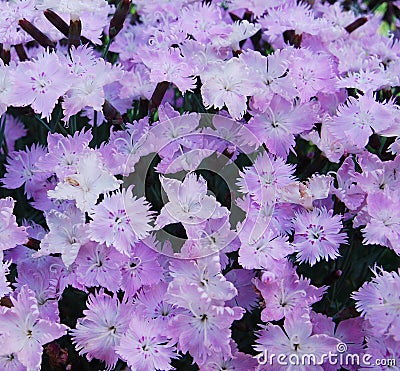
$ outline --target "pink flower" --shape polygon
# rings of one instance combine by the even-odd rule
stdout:
[[[31,259],[24,261],[20,261],[18,265],[18,274],[16,288],[20,289],[26,284],[35,294],[40,317],[47,320],[55,322],[59,321],[59,315],[58,300],[60,300],[62,294],[68,283],[67,272],[60,258],[48,256],[41,259]]]
[[[376,101],[370,93],[357,98],[349,97],[346,103],[338,107],[337,115],[333,117],[333,122],[329,129],[335,137],[344,141],[349,146],[354,146],[361,149],[367,145],[369,138],[372,133],[379,133],[390,127],[394,118],[393,113],[388,104],[383,104]]]
[[[177,358],[175,350],[168,337],[164,335],[162,327],[156,326],[156,322],[138,317],[133,317],[130,322],[128,329],[121,339],[119,346],[116,347],[117,354],[128,363],[132,370],[151,371],[156,369],[165,370],[173,370],[170,364],[171,358]]]
[[[108,370],[113,369],[118,359],[116,350],[120,343],[122,337],[128,328],[132,312],[132,306],[124,301],[120,302],[118,298],[107,295],[102,291],[94,295],[90,295],[88,299],[87,308],[83,313],[84,317],[79,319],[75,329],[71,330],[72,340],[78,350],[80,355],[86,354],[86,358],[90,361],[94,358],[104,361]]]
[[[90,238],[97,242],[104,243],[108,246],[113,245],[117,250],[126,255],[130,256],[131,246],[147,236],[151,229],[150,222],[152,221],[149,203],[143,197],[138,199],[132,195],[132,187],[117,192],[111,195],[106,195],[103,201],[94,208],[92,215],[93,220],[90,224],[89,230]]]
[[[327,287],[322,287],[318,288],[310,284],[310,280],[299,277],[296,272],[291,263],[287,262],[283,262],[278,265],[282,272],[276,273],[271,276],[271,272],[266,271],[260,279],[255,278],[253,282],[255,286],[260,292],[266,304],[265,308],[261,311],[261,317],[262,321],[267,322],[275,320],[279,320],[290,315],[295,311],[305,313],[309,311],[311,304],[320,301]],[[273,273],[274,266],[270,269]]]
[[[225,278],[221,272],[218,255],[211,256],[195,260],[181,260],[175,259],[171,261],[170,269],[170,273],[173,279],[169,286],[168,290],[170,301],[184,306],[184,302],[188,300],[185,293],[185,287],[189,286],[195,286],[202,297],[220,301],[229,300],[237,295],[237,291],[233,284]],[[193,291],[189,291],[190,296]]]
[[[107,166],[111,169],[114,174],[123,174],[127,176],[134,171],[134,167],[141,157],[146,155],[152,152],[152,131],[150,131],[148,117],[132,123],[133,124],[128,123],[125,130],[111,132],[109,143],[99,149],[105,159]]]
[[[301,262],[306,262],[313,265],[322,259],[327,260],[330,258],[334,259],[339,256],[339,250],[340,244],[345,244],[347,241],[347,234],[339,232],[342,228],[341,215],[333,215],[333,210],[319,209],[314,209],[313,211],[297,213],[294,222],[295,234],[293,244],[298,253],[297,260]]]
[[[37,165],[42,170],[57,174],[58,179],[62,179],[72,174],[76,173],[78,164],[81,158],[92,151],[89,147],[89,143],[92,139],[92,135],[90,131],[76,131],[73,136],[69,135],[66,137],[57,133],[48,133],[47,139],[48,147],[48,153],[41,157]]]
[[[315,53],[310,50],[305,48],[299,49],[292,49],[289,58],[289,75],[297,89],[302,102],[308,102],[312,96],[316,96],[318,92],[329,93],[334,92],[335,81],[333,71],[333,61],[329,54],[326,54],[321,52]]]
[[[193,70],[187,59],[181,55],[179,48],[163,49],[165,48],[156,50],[147,51],[141,55],[142,61],[150,70],[150,81],[154,83],[159,83],[165,81],[174,83],[179,90],[183,93],[195,89],[195,80],[193,76]]]
[[[88,106],[97,111],[102,111],[102,107],[105,101],[105,94],[104,87],[107,85],[119,80],[122,76],[122,68],[118,65],[114,66],[100,58],[96,58],[88,68],[83,70],[79,75],[71,76],[69,80],[73,81],[72,82],[71,86],[64,96],[62,105],[65,117],[64,120],[68,120],[69,117],[76,114],[82,109]]]
[[[174,337],[174,329],[170,322],[178,313],[182,313],[183,309],[174,304],[167,302],[166,297],[168,285],[166,282],[160,282],[149,286],[143,286],[137,293],[134,300],[135,312],[142,317],[149,321],[154,322],[156,326],[163,329],[166,336],[170,338]]]
[[[39,315],[38,305],[34,293],[26,285],[21,288],[19,293],[11,299],[13,306],[12,308],[1,307],[0,314],[0,341],[1,349],[3,354],[10,354],[15,353],[21,363],[29,370],[36,371],[40,371],[41,360],[43,351],[42,346],[66,334],[67,327],[61,324],[42,319]]]

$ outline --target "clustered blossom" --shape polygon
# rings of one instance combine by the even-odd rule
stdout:
[[[312,366],[262,363],[269,354],[283,355],[291,360],[312,354],[318,359],[348,344],[347,353],[400,361],[400,273],[393,268],[400,260],[400,112],[399,107],[400,45],[398,37],[400,1],[391,1],[371,12],[368,1],[354,1],[350,11],[340,1],[252,0],[207,1],[189,0],[85,1],[71,0],[0,0],[0,160],[0,370],[13,371],[56,369],[125,369],[133,371],[178,370],[191,362],[199,371],[300,370],[368,370],[367,365],[332,364],[326,359]]]

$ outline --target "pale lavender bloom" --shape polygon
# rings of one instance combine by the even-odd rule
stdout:
[[[2,370],[7,371],[26,371],[27,369],[18,359],[17,355],[15,353],[12,353],[8,354],[0,354],[0,366]]]
[[[10,197],[6,197],[8,198],[0,199],[0,251],[1,256],[2,256],[1,252],[5,250],[14,248],[17,245],[27,242],[28,235],[24,226],[18,226],[15,215],[13,213],[13,209],[16,201]]]
[[[207,181],[201,176],[197,177],[196,173],[189,173],[182,182],[176,179],[161,177],[161,184],[168,197],[169,201],[165,204],[156,220],[156,228],[162,228],[168,224],[181,222],[185,226],[191,227],[200,224],[208,219],[217,219],[226,216],[229,212],[225,207],[221,206],[219,202],[212,196],[207,195]]]
[[[255,136],[259,140],[263,142],[271,153],[281,157],[286,158],[295,145],[295,136],[305,131],[311,130],[317,120],[317,106],[312,103],[301,104],[293,105],[288,101],[278,95],[274,95],[264,113],[255,112],[253,117],[246,126]]]
[[[267,229],[261,237],[254,241],[249,241],[245,235],[239,250],[239,262],[245,269],[269,269],[272,265],[279,264],[280,260],[294,252],[294,248],[288,241],[288,237],[283,235],[278,234],[272,229]]]
[[[172,370],[173,368],[170,364],[171,358],[177,358],[176,350],[168,337],[163,332],[163,328],[159,327],[155,321],[134,316],[131,320],[128,329],[121,339],[120,343],[116,348],[117,354],[128,363],[132,370],[151,371],[158,369],[163,370]]]
[[[259,205],[264,205],[268,203],[275,203],[279,198],[279,189],[290,184],[294,179],[293,175],[294,170],[294,166],[286,163],[282,158],[263,153],[256,158],[253,166],[244,168],[244,171],[239,173],[240,177],[238,180],[237,184],[241,193],[248,194],[250,195],[253,201]]]
[[[335,92],[338,88],[335,88],[335,80],[333,70],[333,59],[329,54],[321,52],[315,53],[306,48],[295,49],[291,49],[291,53],[289,55],[289,75],[291,78],[298,91],[298,94],[302,102],[308,102],[312,96],[316,96],[318,92],[327,93]]]
[[[204,103],[207,108],[213,106],[221,110],[225,104],[230,115],[235,119],[241,119],[247,109],[247,96],[253,95],[256,90],[256,85],[249,78],[250,71],[248,67],[241,61],[234,58],[226,62],[220,62],[211,64],[207,70],[201,74],[202,86],[201,91]]]
[[[225,302],[226,305],[231,306],[239,306],[245,309],[250,312],[258,305],[259,299],[257,294],[254,289],[252,281],[255,275],[255,271],[248,270],[242,269],[233,269],[226,273],[225,276],[227,280],[233,283],[238,292],[238,293],[234,298],[229,300]]]
[[[151,237],[146,239],[135,244],[129,252],[128,256],[124,255],[122,259],[120,259],[120,269],[122,278],[121,287],[129,297],[133,296],[143,285],[155,285],[159,283],[163,280],[163,269],[157,260],[158,256],[157,252],[157,246],[155,240]]]
[[[295,312],[291,315],[286,317],[284,323],[284,331],[279,325],[266,324],[258,334],[257,344],[254,348],[259,352],[267,351],[270,353],[286,355],[288,361],[291,357],[299,357],[300,360],[303,354],[313,354],[319,360],[323,354],[336,353],[336,347],[339,342],[337,338],[322,334],[312,334],[312,324],[308,314]],[[291,371],[295,370],[304,371],[310,370],[307,365],[298,365],[288,364],[284,366],[276,362],[270,369],[277,370],[284,370]],[[311,368],[314,370],[323,370],[322,366],[316,365]]]
[[[150,81],[154,83],[159,83],[165,81],[173,83],[182,93],[193,90],[195,87],[195,80],[193,76],[193,70],[186,58],[182,56],[178,48],[172,48],[170,49],[159,49],[156,51],[149,51],[141,56],[143,62],[150,70]]]
[[[46,344],[66,334],[66,326],[58,323],[40,318],[37,301],[35,297],[35,293],[26,286],[21,287],[20,292],[10,299],[13,304],[12,308],[1,307],[0,314],[0,342],[2,354],[10,354],[15,353],[21,363],[30,371],[40,371],[41,359],[43,350],[42,345]]]
[[[143,286],[137,293],[134,300],[135,312],[145,319],[154,322],[156,326],[163,329],[165,335],[171,339],[176,335],[173,326],[171,325],[171,321],[178,313],[182,313],[184,310],[175,304],[167,302],[166,297],[168,286],[167,282],[157,282],[159,283],[149,286]]]
[[[389,105],[380,103],[376,101],[371,94],[367,94],[356,99],[350,96],[346,103],[338,107],[337,115],[332,118],[333,122],[329,129],[336,138],[341,140],[349,146],[354,146],[357,148],[362,148],[366,146],[370,137],[374,132],[379,134],[386,129],[390,127],[394,118],[393,113]]]
[[[92,135],[90,131],[81,131],[79,132],[75,132],[73,136],[68,135],[67,137],[57,133],[48,133],[47,139],[48,147],[47,146],[48,152],[39,159],[37,166],[43,171],[55,173],[59,179],[63,179],[67,176],[76,173],[78,164],[80,160],[83,156],[88,155],[92,151],[89,147],[89,143],[92,139]]]
[[[362,231],[364,236],[364,243],[369,244],[378,244],[392,248],[398,255],[400,252],[399,246],[400,238],[400,214],[399,205],[400,199],[397,192],[379,192],[375,193],[372,193],[367,196],[367,209],[370,219],[365,227]]]
[[[22,258],[18,263],[18,276],[15,285],[18,291],[25,285],[29,286],[30,290],[34,291],[37,301],[38,308],[41,318],[55,322],[59,321],[59,313],[58,302],[61,298],[62,294],[68,283],[69,278],[66,270],[59,257],[46,256],[46,257],[39,259],[30,258],[22,261]]]
[[[103,201],[94,207],[93,211],[91,216],[93,220],[90,224],[89,231],[90,238],[95,241],[106,244],[108,246],[112,245],[120,252],[129,256],[131,248],[134,244],[148,236],[151,229],[152,213],[150,210],[150,204],[143,198],[137,198],[132,195],[133,186],[110,195],[106,195]]]
[[[53,110],[60,96],[64,95],[66,91],[70,88],[71,83],[71,79],[66,78],[68,71],[67,67],[56,53],[43,52],[37,56],[37,58],[32,61],[21,62],[13,72],[12,79],[13,83],[12,104],[16,106],[22,106],[31,105],[34,111],[44,117],[50,118]]]
[[[291,263],[282,261],[264,273],[259,280],[258,278],[253,279],[253,283],[260,293],[266,304],[265,308],[261,311],[261,317],[262,321],[267,322],[274,320],[279,320],[290,315],[295,311],[305,313],[309,311],[311,305],[321,299],[326,290],[324,286],[318,288],[310,284],[310,280],[299,277],[295,271]],[[279,272],[274,272],[274,269],[278,269]]]
[[[75,262],[76,266],[75,271],[78,284],[89,287],[102,286],[113,292],[117,292],[121,285],[121,277],[120,268],[122,256],[113,246],[108,247],[104,245],[93,242],[89,242],[81,247]]]
[[[375,267],[372,271],[374,275],[371,282],[365,282],[360,289],[352,294],[352,298],[356,301],[356,308],[366,320],[368,320],[375,336],[379,335],[382,338],[392,334],[398,342],[399,338],[397,330],[397,324],[400,313],[399,298],[398,293],[400,289],[400,279],[399,272],[387,272],[382,269]]]
[[[181,295],[185,294],[185,307],[188,309],[182,313],[178,314],[173,318],[172,323],[176,335],[179,339],[178,345],[178,349],[184,353],[189,351],[196,362],[204,362],[211,354],[220,353],[230,356],[231,354],[230,342],[231,332],[230,328],[234,320],[239,320],[242,316],[244,312],[243,308],[237,307],[226,307],[219,305],[215,305],[211,299],[200,295],[201,291],[196,284],[190,284],[181,288]]]
[[[197,288],[199,296],[210,300],[221,301],[229,300],[237,295],[237,291],[233,284],[225,278],[221,271],[218,254],[211,256],[195,260],[181,260],[175,259],[170,262],[170,274],[173,278],[168,287],[168,295],[169,301],[178,304],[183,307],[188,300],[185,291],[185,287],[192,286]],[[190,296],[193,291],[189,291]]]
[[[76,114],[82,109],[86,107],[91,107],[96,111],[102,111],[102,107],[105,101],[106,96],[105,91],[105,86],[115,82],[122,78],[122,67],[118,65],[113,65],[105,61],[101,58],[95,58],[93,64],[86,69],[80,70],[80,74],[71,75],[70,79],[72,83],[69,90],[65,92],[62,105],[65,117],[64,120],[68,120],[72,116]],[[74,63],[74,68],[77,68],[75,61]]]
[[[58,200],[75,200],[78,208],[85,212],[88,212],[93,210],[100,194],[115,190],[119,187],[122,181],[116,179],[103,164],[101,158],[98,153],[93,151],[80,158],[76,168],[76,173],[68,176],[61,180],[57,185],[54,190],[48,190],[48,197]]]
[[[89,241],[88,235],[87,231],[88,227],[85,223],[85,217],[84,213],[71,204],[64,213],[53,210],[46,214],[46,220],[49,227],[50,231],[43,239],[40,246],[40,250],[33,254],[33,257],[37,257],[54,253],[60,253],[63,261],[67,268],[74,262],[79,252],[80,247]]]
[[[288,73],[288,66],[287,53],[284,51],[278,50],[274,53],[266,57],[262,55],[257,51],[248,50],[239,56],[239,59],[243,61],[252,72],[249,76],[258,87],[251,100],[251,107],[262,112],[265,112],[271,102],[271,99],[277,94],[289,101],[293,100],[298,94],[293,82]]]
[[[51,174],[47,172],[42,172],[38,166],[38,162],[47,152],[45,148],[39,145],[33,144],[32,146],[24,151],[14,151],[9,153],[7,160],[8,164],[5,166],[7,171],[2,180],[4,187],[10,189],[16,189],[25,184],[25,192],[28,198],[30,198],[34,192],[40,188],[40,184]]]
[[[305,262],[313,265],[322,259],[327,260],[330,258],[334,259],[339,256],[339,246],[347,242],[347,237],[345,233],[340,232],[342,228],[341,215],[333,215],[333,210],[319,209],[314,209],[313,211],[307,212],[301,212],[296,215],[294,222],[294,226],[295,232],[293,244],[298,253],[297,260],[301,262]]]
[[[79,319],[75,329],[71,330],[72,340],[78,350],[80,355],[86,354],[86,358],[90,361],[94,358],[104,361],[108,370],[113,369],[118,361],[116,350],[120,343],[121,339],[128,328],[133,309],[132,305],[124,301],[120,302],[117,297],[112,297],[101,291],[94,295],[90,295],[88,299],[87,309],[83,311],[84,317]]]

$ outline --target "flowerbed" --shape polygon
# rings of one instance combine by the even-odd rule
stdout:
[[[205,1],[79,1],[23,0],[1,2],[0,27],[1,56],[0,69],[1,226],[0,243],[0,370],[270,370],[395,370],[400,359],[400,279],[399,275],[400,203],[399,189],[400,113],[398,106],[400,66],[398,35],[399,2],[310,2],[255,0]]]

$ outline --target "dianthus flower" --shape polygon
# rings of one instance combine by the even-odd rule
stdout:
[[[117,353],[122,359],[124,359],[133,370],[149,371],[158,370],[172,370],[173,368],[170,363],[171,358],[177,358],[175,347],[171,344],[170,340],[163,332],[163,328],[156,326],[156,322],[138,317],[133,317],[130,322],[128,329],[121,339],[119,346],[116,347]]]
[[[71,330],[72,339],[80,355],[85,354],[89,361],[95,358],[99,359],[105,362],[108,370],[113,369],[118,359],[116,349],[120,343],[122,337],[128,328],[132,313],[132,306],[127,303],[118,301],[118,298],[109,296],[102,291],[94,295],[90,295],[88,299],[87,309],[83,311],[84,317],[79,319],[75,329]]]
[[[400,277],[399,272],[387,272],[382,269],[375,268],[373,271],[374,276],[371,282],[365,282],[358,291],[353,293],[352,297],[356,302],[356,308],[365,319],[369,321],[370,325],[374,330],[374,334],[383,337],[387,335],[393,335],[398,339],[397,324],[400,313],[400,300],[398,295],[400,288]]]
[[[66,78],[68,71],[67,67],[55,52],[43,52],[36,57],[33,61],[26,61],[19,63],[12,76],[13,91],[12,94],[12,104],[16,106],[22,106],[31,105],[34,111],[44,117],[50,118],[53,110],[58,100],[69,88],[71,84],[71,79]]]
[[[24,285],[18,294],[11,298],[13,308],[0,307],[0,335],[1,354],[16,354],[20,362],[30,371],[39,371],[40,367],[43,350],[42,345],[46,344],[66,334],[66,326],[58,323],[40,318],[37,301],[34,292]]]
[[[334,259],[339,256],[339,245],[347,242],[347,237],[345,233],[341,233],[342,224],[340,215],[333,215],[333,210],[319,209],[314,209],[313,211],[297,213],[294,222],[294,226],[295,232],[293,244],[298,253],[297,260],[301,262],[306,262],[313,265],[322,259],[327,260],[330,258]]]
[[[131,248],[131,246],[148,235],[151,229],[150,222],[152,221],[149,203],[143,198],[137,198],[132,195],[132,187],[123,190],[110,195],[106,195],[103,201],[94,207],[92,215],[93,220],[90,224],[90,238],[97,242],[104,243],[108,246],[113,245],[118,251],[129,256]]]
[[[0,200],[0,252],[9,249],[13,248],[17,245],[27,242],[28,235],[24,227],[18,226],[15,215],[13,213],[13,209],[16,202],[10,197],[8,197]]]

